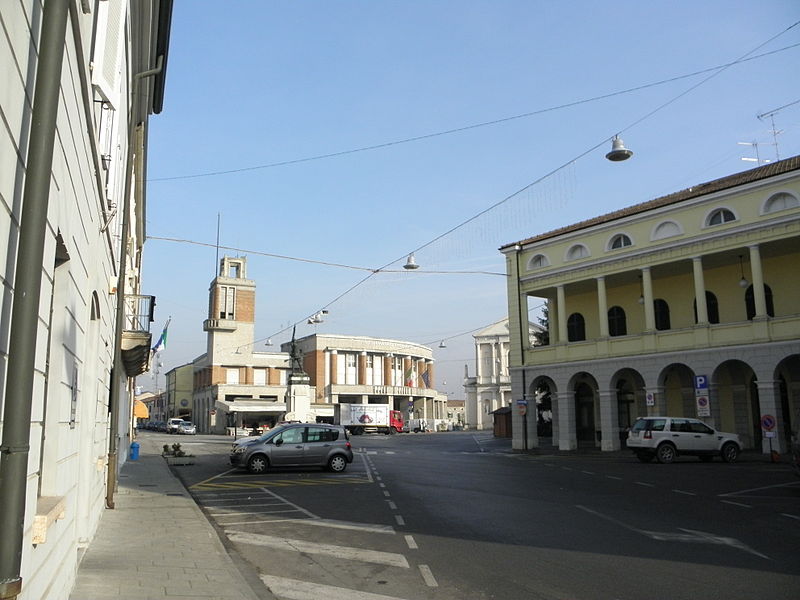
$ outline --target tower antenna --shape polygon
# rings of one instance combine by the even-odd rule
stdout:
[[[757,118],[762,121],[766,117],[770,117],[771,127],[771,132],[773,136],[773,144],[775,148],[776,160],[780,160],[779,153],[779,149],[777,136],[784,131],[775,129],[774,115],[781,111],[783,109],[796,104],[800,103],[800,99],[795,101],[763,113],[758,115]]]

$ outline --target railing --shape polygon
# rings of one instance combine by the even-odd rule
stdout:
[[[124,331],[129,331],[149,333],[150,329],[150,324],[153,320],[153,315],[155,304],[155,296],[150,296],[129,294],[124,297],[125,307],[125,312]]]

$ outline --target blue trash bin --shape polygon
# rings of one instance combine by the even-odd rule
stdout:
[[[136,461],[134,460],[138,460],[139,456],[139,450],[140,446],[139,443],[135,441],[131,443],[130,448],[130,459]]]

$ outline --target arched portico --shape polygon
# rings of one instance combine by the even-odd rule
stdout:
[[[744,448],[760,447],[763,438],[760,426],[759,382],[752,367],[743,361],[734,359],[722,362],[714,370],[711,380],[710,397],[712,418],[709,423],[720,430],[737,433],[740,437]]]
[[[671,363],[662,370],[658,378],[658,386],[662,393],[657,405],[662,415],[696,417],[694,383],[694,371],[686,365],[681,363]]]
[[[604,419],[602,430],[603,440],[617,438],[619,442],[619,447],[624,447],[624,441],[628,430],[638,417],[647,415],[647,410],[645,398],[645,380],[639,372],[629,367],[618,371],[612,376],[609,388],[611,392],[610,395],[609,418]],[[615,420],[607,429],[605,421],[609,419],[613,421],[615,416]],[[606,414],[601,406],[601,415]]]
[[[777,383],[777,397],[779,424],[783,428],[781,439],[789,448],[792,434],[800,436],[800,354],[795,354],[787,357],[778,364],[775,370],[774,379]]]
[[[599,429],[600,421],[598,395],[598,385],[596,380],[591,374],[584,372],[579,372],[572,377],[568,386],[569,393],[565,395],[559,395],[560,429],[563,437],[563,427],[567,427],[571,430],[570,438],[574,434],[575,446],[580,445],[594,446],[599,445]],[[568,421],[561,419],[563,415],[562,406],[562,400],[568,401],[571,405],[572,418]]]

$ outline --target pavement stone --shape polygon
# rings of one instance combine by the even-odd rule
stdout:
[[[96,533],[78,567],[76,582],[68,600],[156,600],[186,598],[201,600],[262,600],[273,597],[265,588],[255,591],[229,554],[214,528],[161,456],[161,447],[153,441],[140,438],[139,460],[126,462],[122,468],[115,500],[115,508],[104,511]]]

